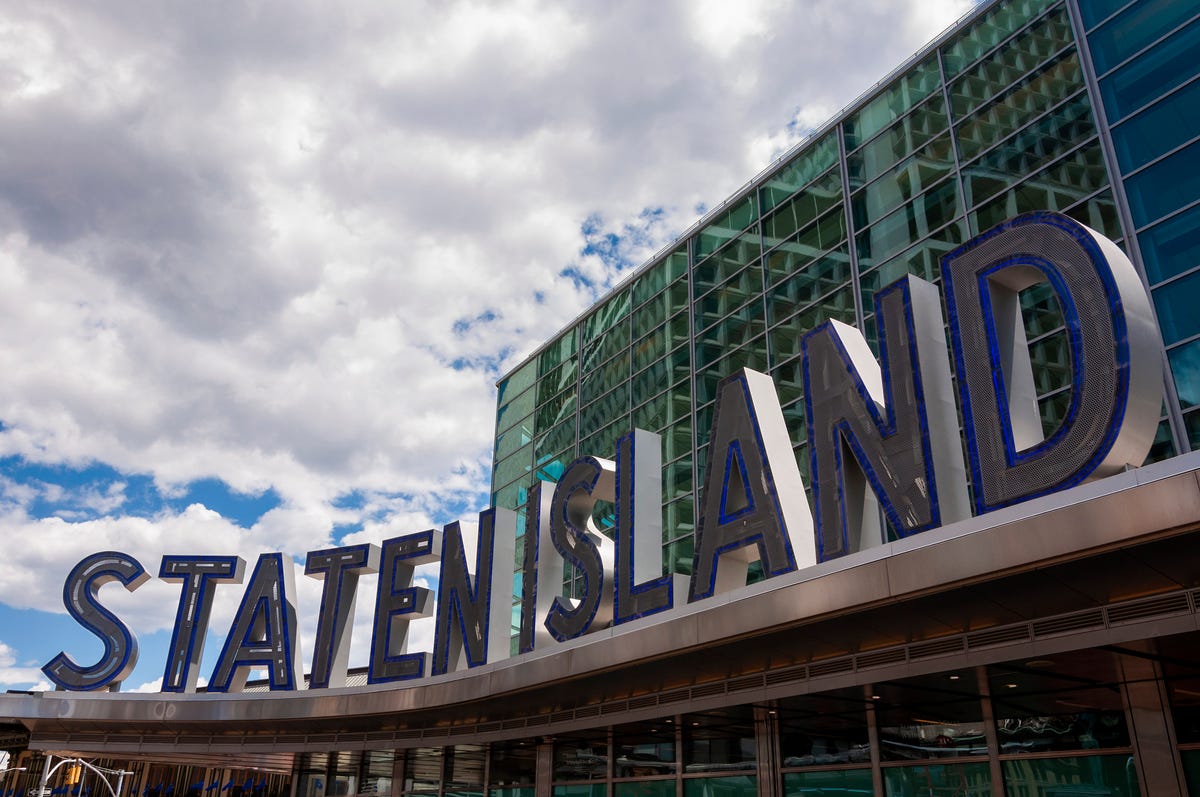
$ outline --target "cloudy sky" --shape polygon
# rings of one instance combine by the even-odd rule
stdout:
[[[84,665],[96,662],[101,645],[62,611],[62,579],[83,556],[104,550],[126,551],[156,575],[162,554],[240,554],[252,565],[261,551],[305,552],[344,542],[376,541],[472,515],[487,505],[496,379],[622,277],[965,12],[970,0],[658,0],[638,2],[183,2],[0,0],[0,530],[7,548],[0,570],[0,689],[46,688],[40,667],[62,650]],[[180,588],[154,579],[131,595],[112,584],[100,596],[135,629],[142,659],[125,687],[157,690]],[[220,587],[202,679],[207,678],[241,589]],[[320,584],[299,577],[302,654],[307,668]],[[361,600],[353,664],[364,664],[370,598]]]

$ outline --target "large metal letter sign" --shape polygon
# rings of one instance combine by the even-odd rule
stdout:
[[[591,457],[582,457],[571,463],[560,478],[553,495],[550,514],[551,541],[565,561],[580,569],[583,580],[583,594],[577,605],[561,597],[555,597],[543,624],[555,639],[563,641],[581,636],[591,628],[603,628],[611,623],[611,614],[613,582],[613,543],[599,531],[591,517],[596,500],[614,501],[615,495],[615,466],[612,461]]]
[[[380,561],[380,548],[372,543],[310,552],[306,560],[305,575],[324,581],[317,626],[309,688],[314,689],[345,686],[358,579],[361,573],[377,573]]]
[[[614,625],[672,608],[673,602],[673,577],[662,573],[662,457],[660,436],[640,429],[635,429],[617,441],[616,464],[616,533],[615,537],[616,583],[614,594]]]
[[[129,628],[98,602],[97,594],[100,587],[112,581],[120,582],[131,593],[150,577],[136,559],[122,553],[109,551],[94,554],[84,559],[71,571],[64,584],[63,597],[66,610],[81,625],[99,637],[104,647],[100,660],[92,666],[81,667],[62,651],[41,669],[48,678],[62,689],[77,691],[97,690],[124,679],[135,667],[138,655],[137,641]]]
[[[813,523],[777,394],[769,376],[744,368],[719,384],[712,425],[704,483],[703,511],[696,532],[694,563],[688,602],[745,585],[749,562],[759,558],[768,577],[816,564]],[[718,569],[719,558],[725,569]]]
[[[546,617],[562,587],[563,565],[561,558],[550,552],[553,544],[550,538],[550,510],[552,497],[555,487],[554,483],[539,480],[530,488],[527,500],[520,598],[521,610],[518,650],[522,654],[532,651],[539,640],[549,639],[549,632],[537,622],[537,617]],[[544,558],[539,555],[543,551],[548,552]]]
[[[885,370],[876,361],[860,331],[832,319],[806,335],[803,341],[805,396],[817,523],[818,559],[824,561],[884,542],[876,498],[892,527],[903,537],[970,516],[939,292],[935,286],[910,275],[875,295],[876,316],[880,321],[879,345]]]
[[[433,601],[432,592],[425,588],[411,586],[415,565],[437,562],[441,541],[439,532],[425,531],[390,539],[383,542],[368,674],[369,684],[424,677],[427,652],[407,653],[407,634],[409,621],[431,616]]]
[[[982,513],[1078,484],[1090,475],[1110,475],[1128,464],[1140,465],[1149,451],[1157,425],[1161,402],[1161,345],[1146,292],[1129,261],[1113,242],[1069,218],[1054,213],[1034,213],[1015,218],[988,231],[943,258],[942,265],[977,513]],[[1062,425],[1044,441],[1035,403],[1019,400],[1019,386],[1029,383],[1031,367],[1018,305],[1019,291],[1045,280],[1054,290],[1064,318],[1073,374],[1069,407]]]
[[[468,571],[460,524],[456,521],[444,527],[432,670],[434,675],[508,658],[511,621],[512,569],[515,554],[516,514],[509,509],[491,508],[480,513],[474,584]]]
[[[164,556],[160,564],[159,579],[183,584],[161,689],[165,692],[192,693],[196,691],[199,666],[202,658],[215,592],[214,585],[218,582],[242,583],[246,562],[239,556]]]
[[[266,668],[270,690],[296,690],[302,681],[298,649],[298,631],[294,602],[294,564],[280,553],[260,554],[208,686],[208,692],[240,692],[244,687],[249,671],[255,668]]]

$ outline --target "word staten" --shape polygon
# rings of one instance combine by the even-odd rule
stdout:
[[[942,258],[947,324],[937,286],[910,275],[874,295],[879,361],[858,329],[829,320],[801,338],[813,513],[771,377],[744,368],[718,385],[690,577],[662,573],[661,443],[658,435],[635,429],[618,440],[613,460],[584,455],[567,465],[556,483],[534,482],[525,505],[524,558],[515,579],[516,512],[492,507],[480,513],[475,561],[470,567],[459,522],[381,542],[308,552],[304,574],[324,581],[308,688],[344,687],[358,578],[378,572],[368,682],[403,681],[483,665],[509,656],[513,587],[519,597],[519,654],[666,611],[686,584],[689,604],[745,585],[752,562],[769,578],[881,544],[892,534],[903,537],[1064,489],[1142,463],[1154,438],[1161,402],[1161,342],[1145,290],[1132,265],[1115,244],[1067,217],[1039,212],[1009,220]],[[271,689],[297,689],[301,683],[293,564],[280,553],[264,553],[255,565],[207,686],[209,692],[241,691],[251,670],[266,668]],[[67,577],[63,597],[69,614],[105,643],[100,662],[82,667],[62,652],[42,669],[55,684],[70,690],[98,690],[125,679],[137,661],[137,641],[127,626],[97,600],[101,585],[116,580],[132,592],[150,577],[138,560],[120,552],[102,552],[82,560]],[[217,583],[242,583],[247,563],[236,556],[165,556],[158,578],[183,585],[161,690],[193,693]],[[1058,429],[1044,436],[1021,308],[1021,292],[1047,282],[1061,310],[1071,371],[1070,404]],[[407,652],[407,633],[412,619],[436,616],[432,652]],[[438,596],[412,583],[415,566],[440,562]],[[592,520],[597,501],[611,502],[616,512],[608,535]],[[567,567],[578,573],[580,599],[560,595]]]

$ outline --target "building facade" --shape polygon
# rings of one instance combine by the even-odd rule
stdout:
[[[804,482],[810,484],[803,336],[830,318],[857,327],[878,356],[877,294],[907,274],[942,285],[942,257],[995,225],[1030,211],[1058,210],[1121,245],[1145,284],[1162,337],[1162,410],[1151,451],[1140,467],[906,537],[887,522],[878,545],[774,577],[751,565],[745,585],[662,612],[520,655],[408,684],[368,684],[361,675],[342,688],[278,693],[134,695],[54,693],[0,696],[16,770],[0,772],[3,797],[84,791],[48,772],[45,755],[82,758],[132,772],[123,794],[163,797],[176,791],[415,797],[800,797],[804,795],[1200,795],[1200,452],[1200,314],[1192,310],[1200,279],[1200,60],[1200,6],[1178,0],[1010,0],[985,3],[706,217],[499,382],[491,503],[518,514],[518,534],[535,485],[555,482],[578,456],[612,457],[618,440],[634,427],[662,435],[662,574],[691,576],[719,385],[744,367],[770,375]],[[1053,289],[1042,283],[1020,291],[1020,315],[1043,437],[1068,422],[1077,385],[1066,312]],[[514,578],[513,654],[519,649],[521,571]],[[563,593],[583,595],[583,575],[567,567]],[[613,506],[599,503],[592,516],[601,529],[615,525]]]

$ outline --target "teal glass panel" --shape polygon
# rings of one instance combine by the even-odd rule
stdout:
[[[758,298],[762,292],[762,275],[760,266],[756,263],[738,273],[696,302],[694,324],[697,335],[752,298]]]
[[[861,269],[868,268],[888,258],[948,223],[962,211],[956,180],[949,179],[918,197],[856,236],[857,252]]]
[[[499,382],[497,386],[497,404],[501,405],[508,402],[533,385],[537,375],[537,362],[530,360]]]
[[[1114,14],[1136,0],[1088,0],[1079,4],[1080,15],[1086,27],[1091,28]]]
[[[1193,4],[1174,0],[1141,0],[1088,35],[1089,47],[1097,74],[1102,74],[1156,41],[1197,14],[1199,9]]]
[[[1200,205],[1139,233],[1138,240],[1149,281],[1154,284],[1200,266]]]
[[[535,463],[539,466],[566,451],[573,451],[573,447],[576,441],[575,434],[575,418],[571,417],[566,421],[544,432],[540,432],[535,439],[534,446]]]
[[[767,311],[768,323],[773,326],[801,309],[817,301],[823,296],[847,284],[851,276],[851,266],[848,248],[844,246],[820,258],[796,272],[770,290],[767,296]]]
[[[631,360],[629,352],[625,350],[615,356],[582,378],[580,388],[580,403],[586,405],[617,384],[628,381],[631,375]]]
[[[831,132],[818,141],[807,146],[793,157],[777,172],[765,180],[760,191],[764,213],[778,205],[837,162],[838,154],[837,136]]]
[[[535,797],[536,789],[532,786],[520,786],[518,787],[496,788],[489,789],[489,797]]]
[[[630,291],[623,290],[607,300],[596,310],[585,319],[582,325],[583,332],[582,341],[585,350],[589,343],[619,327],[627,317],[630,309]]]
[[[1109,123],[1113,124],[1200,73],[1200,61],[1193,56],[1200,48],[1200,20],[1191,23],[1161,43],[1102,79],[1099,84]]]
[[[789,275],[808,268],[808,264],[833,248],[846,244],[846,223],[844,211],[839,206],[808,227],[800,231],[768,254],[766,262],[768,284],[773,284]]]
[[[852,213],[855,229],[862,229],[950,174],[955,166],[950,135],[945,135],[928,144],[919,152],[905,159],[883,175],[853,195],[851,202]]]
[[[509,456],[497,462],[493,479],[495,485],[505,485],[529,473],[532,468],[533,448],[530,444]]]
[[[566,390],[575,388],[576,382],[577,361],[573,356],[540,378],[537,385],[537,401],[539,405]]]
[[[694,294],[698,297],[725,281],[747,265],[756,260],[761,253],[760,237],[757,228],[742,236],[696,266],[693,273]]]
[[[639,306],[669,285],[685,273],[687,269],[687,257],[686,246],[676,250],[657,262],[634,280],[631,290],[631,299],[633,307]]]
[[[932,93],[940,86],[941,78],[936,55],[918,64],[883,90],[856,112],[850,115],[843,124],[847,148],[854,148],[872,137]]]
[[[1032,120],[1083,88],[1083,74],[1076,49],[1072,49],[1050,60],[1044,67],[1019,81],[970,117],[956,126],[955,131],[960,158],[965,163],[1022,127]]]
[[[757,219],[757,205],[754,195],[751,194],[733,203],[732,207],[719,215],[695,236],[693,255],[697,261],[715,251],[723,245],[737,236]]]
[[[1200,199],[1200,140],[1192,144],[1127,179],[1125,185],[1135,226],[1141,227],[1165,215]]]
[[[614,783],[614,797],[675,797],[675,780],[673,778],[662,780],[641,780],[634,782],[622,782]]]
[[[786,773],[782,776],[785,797],[849,797],[853,795],[871,795],[873,791],[873,783],[871,769],[863,769]]]
[[[576,344],[575,329],[569,329],[558,338],[547,345],[538,358],[538,372],[540,376],[546,374],[554,368],[572,357],[576,352]]]
[[[1200,314],[1195,309],[1200,306],[1200,272],[1195,272],[1189,275],[1154,289],[1152,293],[1159,320],[1159,324],[1164,343],[1169,346],[1200,333]]]
[[[967,69],[949,85],[950,107],[954,118],[964,118],[1051,56],[1073,43],[1070,24],[1065,8],[1061,7],[1052,11],[981,61]]]
[[[731,775],[727,776],[689,779],[684,780],[684,797],[757,797],[757,784],[755,775]]]
[[[1194,795],[1200,795],[1200,750],[1188,750],[1186,751],[1180,751],[1180,755],[1189,794]]]
[[[515,510],[519,507],[524,505],[527,497],[527,486],[523,483],[512,483],[492,493],[491,506]]]
[[[1024,176],[1041,168],[1096,134],[1088,96],[1081,93],[997,146],[963,169],[964,188],[967,206],[972,207],[1016,183]]]
[[[498,408],[496,416],[496,429],[498,433],[507,430],[531,414],[534,407],[535,392],[531,390],[527,390],[509,403]]]
[[[1112,130],[1113,143],[1123,172],[1128,173],[1195,138],[1200,137],[1200,79],[1191,83],[1152,106],[1126,119]]]
[[[889,797],[908,797],[918,795],[937,795],[941,797],[983,797],[991,794],[991,779],[989,765],[985,762],[972,763],[935,763],[911,766],[885,768],[882,773],[885,787],[885,794]]]
[[[510,429],[497,435],[494,453],[494,457],[497,462],[533,440],[532,418],[526,418],[524,422],[517,424]]]
[[[857,150],[847,156],[847,169],[850,188],[854,190],[881,174],[903,158],[946,130],[949,122],[945,109],[945,100],[941,93],[937,93],[885,131]]]
[[[842,195],[840,174],[835,170],[828,173],[813,184],[779,207],[763,220],[764,246],[769,249],[777,245],[831,208],[840,205]]]
[[[1072,794],[1102,794],[1114,797],[1137,797],[1140,793],[1136,768],[1131,755],[1118,755],[1020,759],[1001,761],[1006,794],[1015,797],[1055,797]]]
[[[539,408],[536,415],[535,430],[544,431],[574,418],[577,407],[577,394],[573,391],[567,391],[553,398]]]
[[[977,234],[1021,213],[1037,210],[1064,210],[1108,185],[1108,177],[1099,145],[1094,143],[1076,150],[1035,175],[976,209],[970,216],[973,232]]]
[[[1000,4],[969,26],[942,49],[942,61],[948,79],[955,76],[965,67],[993,48],[1027,23],[1046,7],[1053,4],[1054,0],[1016,0]]]
[[[607,791],[607,786],[603,783],[590,784],[586,783],[580,783],[578,784],[570,784],[554,785],[552,788],[553,797],[606,797]]]

